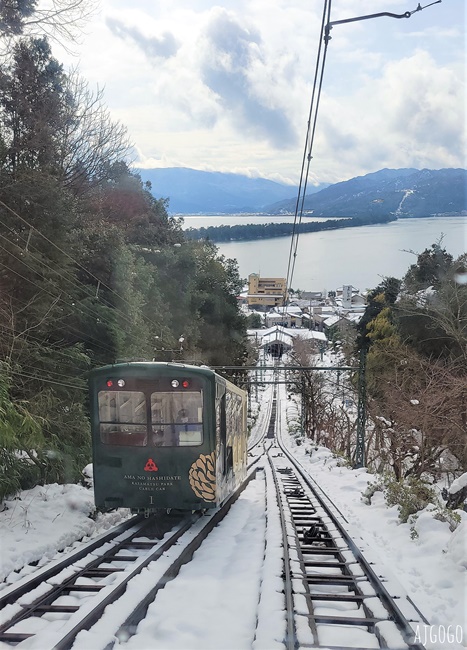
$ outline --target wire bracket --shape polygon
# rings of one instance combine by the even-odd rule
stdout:
[[[324,40],[326,44],[331,40],[330,31],[334,25],[343,24],[376,18],[385,16],[395,18],[395,19],[410,18],[413,14],[433,5],[443,2],[441,0],[436,0],[422,7],[420,3],[418,5],[416,9],[412,11],[407,11],[402,14],[397,14],[390,12],[383,12],[351,18],[328,22],[325,28]]]

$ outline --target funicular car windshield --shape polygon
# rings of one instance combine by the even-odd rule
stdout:
[[[202,415],[203,409],[203,390],[165,391],[146,393],[137,391],[109,390],[98,392],[100,438],[104,444],[128,446],[192,446],[201,445],[203,441]],[[148,402],[150,406],[149,414],[147,406]],[[147,421],[150,413],[150,422]]]
[[[146,399],[143,392],[131,391],[100,391],[98,396],[100,431],[101,441],[107,444],[119,445],[142,446],[147,445],[147,420]]]
[[[151,415],[153,444],[157,446],[193,446],[202,444],[203,440],[202,427],[203,396],[201,390],[197,391],[184,391],[156,392],[151,394]]]

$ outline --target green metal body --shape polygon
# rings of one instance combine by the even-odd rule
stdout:
[[[120,507],[130,508],[134,511],[150,512],[160,509],[194,510],[219,507],[243,481],[246,475],[246,393],[207,368],[167,363],[136,362],[115,364],[94,370],[90,373],[90,406],[93,444],[93,467],[95,502],[98,509],[105,511]],[[154,442],[155,430],[160,425],[154,424],[158,396],[167,401],[184,399],[182,383],[195,387],[190,397],[197,400],[202,393],[202,405],[197,410],[200,422],[195,425],[195,442],[176,442],[177,446],[159,446]],[[174,422],[164,426],[174,436],[180,436],[175,431],[183,426]],[[108,423],[110,416],[102,413],[114,413],[118,412],[118,424]],[[179,382],[179,387],[172,389],[172,382]],[[134,424],[138,415],[140,423],[146,418],[144,423]]]

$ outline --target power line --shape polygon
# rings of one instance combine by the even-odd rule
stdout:
[[[47,383],[58,385],[62,387],[70,388],[82,391],[87,391],[87,386],[80,386],[69,384],[65,384],[65,383],[52,380],[41,377],[40,378],[35,376],[13,370],[8,371],[12,374],[23,377]]]
[[[44,353],[51,352],[55,355],[61,355],[65,356],[69,359],[71,358],[68,352],[62,350],[74,350],[76,349],[64,340],[62,347],[57,347],[59,342],[53,343],[46,339],[33,336],[29,331],[20,332],[16,332],[15,328],[0,323],[0,328],[14,333],[14,337],[12,334],[12,338],[16,338],[25,341],[25,340],[35,342],[41,346],[41,352]],[[72,345],[81,345],[81,342],[79,342]],[[82,354],[86,352],[77,351]]]
[[[65,301],[59,296],[54,295],[46,289],[42,287],[32,280],[24,276],[2,262],[0,260],[0,265],[21,278],[37,287],[41,292],[43,291],[58,301],[61,300],[68,306],[73,308],[75,307],[72,303],[71,305]],[[70,325],[67,325],[68,329],[78,333],[81,337],[87,338],[84,332],[80,331],[79,329],[70,327]],[[113,353],[115,351],[110,348],[106,348],[100,345],[94,347],[99,347],[103,350],[109,353]]]
[[[385,16],[398,19],[409,18],[414,14],[428,7],[441,3],[441,0],[435,0],[422,7],[420,2],[415,10],[397,14],[389,12],[383,12],[334,21],[330,20],[332,0],[324,0],[320,39],[316,63],[315,74],[310,109],[304,154],[303,158],[299,188],[296,204],[294,222],[288,263],[287,278],[284,300],[285,306],[287,288],[291,286],[297,253],[299,234],[297,227],[301,222],[303,211],[309,170],[311,159],[321,92],[328,44],[331,39],[330,31],[334,25],[342,24],[371,19]],[[324,39],[324,50],[321,58],[321,46]],[[319,85],[316,93],[318,76],[319,78]],[[304,173],[305,165],[306,159],[306,173]]]
[[[93,297],[89,286],[79,282],[76,282],[75,278],[70,279],[63,274],[52,267],[43,260],[31,253],[28,247],[29,243],[21,235],[17,235],[21,240],[26,243],[26,252],[35,260],[40,264],[66,281],[76,288],[81,290],[84,289],[89,292],[88,298]],[[111,308],[114,312],[118,314],[131,326],[134,324],[128,319],[127,315],[116,307],[106,301],[103,306]],[[9,239],[3,235],[0,236],[9,243],[18,248],[23,253],[19,245]],[[6,227],[9,231],[13,233],[16,232],[6,224],[0,220],[0,223]],[[30,246],[34,249],[40,253],[39,249],[35,246]],[[24,260],[20,260],[25,264]],[[101,315],[99,317],[104,319]],[[98,298],[96,293],[96,298]]]
[[[307,127],[301,170],[299,186],[296,203],[294,220],[289,253],[284,301],[284,315],[288,289],[292,283],[298,246],[299,235],[299,231],[298,227],[301,223],[303,213],[307,184],[316,128],[317,118],[325,66],[327,49],[327,42],[324,43],[324,52],[322,45],[326,26],[329,22],[331,7],[331,0],[324,0],[319,43],[316,59],[314,78]]]
[[[131,303],[106,284],[85,267],[57,245],[24,218],[2,201],[0,199],[0,204],[12,214],[19,219],[55,248],[69,259],[97,282],[97,287],[102,286],[109,290],[109,291],[131,307],[134,307]],[[157,328],[160,326],[154,322],[142,313],[142,317],[155,327]]]
[[[46,377],[51,377],[55,379],[78,380],[86,380],[85,374],[86,375],[88,371],[82,374],[72,375],[67,375],[42,367],[36,365],[28,364],[28,370],[32,371],[33,369],[39,373],[45,373]],[[40,381],[41,379],[40,375],[35,377]],[[20,366],[22,365],[19,361],[18,364]]]
[[[77,307],[73,302],[70,303],[63,299],[61,295],[57,296],[28,278],[20,274],[10,267],[4,264],[3,266],[20,277],[38,287],[42,291],[44,291],[57,301],[61,301],[76,311]],[[103,322],[107,322],[107,324],[112,325],[113,323],[102,314],[99,313],[90,307],[80,304],[79,308],[83,314],[86,312],[88,316],[92,316]],[[27,268],[34,273],[39,273],[36,269],[27,264],[25,260],[17,256],[11,251],[0,245],[0,249],[3,249],[15,259],[23,264]],[[61,290],[72,302],[77,299],[63,289]],[[129,332],[125,333],[136,342],[140,341]],[[134,326],[131,321],[127,320],[127,322],[130,326]],[[92,296],[85,296],[88,298],[92,298]],[[2,234],[0,237],[5,238]],[[40,276],[45,279],[44,275]],[[7,239],[8,243],[12,243]]]

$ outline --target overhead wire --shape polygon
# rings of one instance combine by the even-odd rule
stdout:
[[[70,303],[63,299],[61,295],[57,295],[28,278],[9,266],[2,262],[0,262],[1,265],[9,271],[15,274],[36,287],[42,292],[46,293],[58,302],[61,301],[66,305],[76,312],[77,305],[73,303]],[[0,249],[4,250],[14,258],[23,263],[24,266],[30,270],[37,273],[35,269],[27,264],[4,247],[0,245]],[[83,305],[78,307],[82,312],[87,309],[92,315],[100,316],[97,313]],[[62,290],[62,292],[72,300],[76,300],[74,297]],[[75,328],[75,331],[79,331],[83,336],[85,333]]]
[[[65,356],[70,359],[69,353],[66,351],[71,349],[69,342],[64,340],[52,342],[44,337],[33,336],[30,331],[36,328],[33,326],[28,328],[23,332],[19,332],[13,327],[11,327],[3,323],[0,323],[0,328],[14,333],[17,338],[23,337],[27,334],[27,339],[42,345],[48,345],[44,350],[46,352],[49,350],[56,354]],[[81,340],[72,345],[81,345]],[[85,352],[81,352],[82,354],[86,354]]]
[[[30,250],[31,248],[40,253],[40,251],[37,246],[27,242],[25,238],[16,232],[1,220],[0,223],[27,245],[27,253],[35,260],[46,268],[74,286],[76,288],[81,290],[83,289],[90,290],[89,297],[93,297],[91,291],[91,287],[81,282],[78,282],[74,276],[67,277],[67,275],[58,271],[37,256],[33,255]],[[110,303],[106,300],[103,300],[104,306],[111,308],[115,312],[120,315],[131,325],[132,325],[126,314]],[[3,235],[0,236],[10,243],[15,246],[23,253],[19,245],[14,242]]]
[[[74,311],[79,310],[83,314],[94,317],[107,324],[113,324],[109,318],[88,306],[81,304],[77,308],[76,303],[77,299],[61,287],[59,296],[6,264],[0,261],[0,266],[36,287],[42,292],[48,294],[53,300],[60,301]],[[63,273],[51,267],[47,262],[31,252],[31,248],[41,254],[40,250],[19,233],[0,220],[0,223],[16,237],[24,243],[29,257],[43,267],[70,284],[72,287],[89,292],[90,286],[78,281],[73,277],[68,277]],[[1,200],[0,204],[27,226],[64,255],[91,277],[97,281],[98,285],[104,287],[122,301],[132,307],[131,303],[110,287],[100,280],[90,271],[57,245],[20,215]],[[37,375],[26,374],[10,369],[11,374],[47,383],[73,388],[78,388],[73,384],[64,382],[63,380],[80,381],[82,376],[72,376],[58,373],[35,366],[29,366],[33,369],[39,371]],[[23,257],[19,257],[11,250],[0,245],[0,248],[32,272],[46,279],[42,271],[29,265]],[[110,308],[112,312],[128,323],[128,325],[133,326],[126,314],[100,297],[96,291],[96,296],[103,306]],[[66,330],[78,337],[83,344],[90,338],[88,334],[68,323],[66,326]],[[93,347],[102,351],[107,354],[114,354],[115,350],[100,343],[93,342]],[[24,251],[18,244],[0,233],[1,238],[14,247],[23,255]],[[157,328],[161,327],[143,314],[142,318]],[[140,340],[127,331],[127,336],[139,344]],[[27,336],[30,340],[35,338],[28,331]],[[71,303],[64,298],[63,294],[67,296]],[[86,297],[91,298],[94,296],[90,293]],[[36,338],[36,342],[44,342]],[[14,328],[7,328],[14,332]]]
[[[315,74],[310,109],[304,154],[302,164],[299,188],[297,197],[288,264],[284,303],[287,295],[287,289],[291,286],[297,254],[299,231],[296,227],[300,225],[303,214],[304,203],[311,159],[322,87],[328,45],[330,38],[330,31],[333,25],[352,22],[385,16],[396,18],[409,18],[415,13],[431,6],[441,3],[442,0],[436,0],[422,7],[420,2],[415,10],[397,14],[389,12],[383,12],[331,22],[330,17],[332,0],[324,0],[320,39],[316,62]],[[322,42],[324,42],[324,49],[321,57]],[[316,87],[319,76],[319,85],[316,93]],[[307,161],[305,174],[305,160]]]
[[[42,291],[46,293],[55,299],[60,299],[60,298],[46,289],[47,288],[42,287],[32,280],[26,277],[20,273],[16,271],[7,265],[0,261],[0,266],[15,274],[24,280],[32,284]],[[81,337],[85,336],[86,337],[85,333],[81,331],[76,328],[73,328],[68,324],[67,327],[70,331],[72,329],[76,332],[79,333]],[[111,353],[115,351],[110,348],[106,348],[101,345],[97,345],[104,351]],[[63,302],[70,307],[76,308],[76,305],[71,305],[62,299]]]
[[[131,303],[104,282],[97,277],[93,273],[56,244],[23,217],[0,199],[0,205],[7,209],[10,213],[36,232],[41,237],[69,259],[78,267],[98,282],[97,287],[102,286],[131,307],[134,307]],[[142,313],[142,317],[149,323],[159,329],[160,326]]]
[[[36,371],[40,374],[33,375],[34,378],[40,381],[45,377],[53,380],[63,379],[71,381],[85,381],[88,373],[86,372],[81,374],[73,375],[68,375],[53,371],[47,368],[40,367],[36,365],[28,364],[27,369],[29,372]],[[10,372],[18,372],[20,371],[15,369],[11,367]]]
[[[332,0],[324,0],[323,5],[319,42],[316,59],[313,84],[303,153],[297,197],[295,207],[294,219],[291,237],[283,299],[283,307],[282,314],[285,323],[286,321],[287,304],[289,288],[291,289],[297,254],[300,231],[299,229],[302,219],[310,166],[316,129],[318,112],[322,89],[328,42],[325,37],[326,27],[330,21],[331,4]]]
[[[73,381],[83,379],[87,376],[88,370],[79,373],[74,375],[66,374],[54,371],[44,366],[39,366],[32,363],[28,356],[28,369],[38,371],[40,376],[36,375],[35,378],[39,381],[46,381],[45,377],[53,376],[57,378]],[[71,363],[75,361],[68,353],[59,348],[57,349],[56,344],[47,343],[49,346],[46,351],[50,350],[53,354],[55,359],[56,355],[61,355]],[[41,345],[41,352],[44,356],[44,339],[31,335],[29,331],[27,335],[27,340]],[[15,332],[15,329],[4,324],[0,324],[0,330],[6,330],[10,332]],[[8,371],[13,374],[19,374],[10,367]],[[101,351],[108,353],[112,351],[101,347]],[[18,355],[17,362],[21,367],[21,357]],[[80,334],[83,333],[71,327],[71,330],[76,331]],[[68,345],[67,350],[74,349]],[[26,337],[19,335],[24,341]],[[57,364],[60,365],[60,359]],[[95,347],[100,348],[97,344]]]
[[[73,302],[70,303],[63,299],[61,295],[59,296],[52,293],[32,280],[23,276],[7,265],[3,264],[3,266],[24,279],[38,287],[42,291],[44,291],[54,298],[62,301],[70,307],[76,310],[76,306]],[[79,307],[82,313],[86,312],[88,316],[93,316],[110,325],[113,323],[104,315],[94,310],[93,308],[86,305],[80,304]],[[38,273],[38,271],[27,263],[23,258],[19,257],[9,250],[0,244],[0,249],[4,250],[15,259],[23,264],[27,268],[34,273]],[[71,301],[78,301],[75,297],[62,288],[61,292],[65,294]],[[70,281],[57,271],[56,271],[46,264],[45,263],[46,268],[57,274],[70,283]],[[6,239],[11,244],[17,247],[22,252],[19,246],[4,236],[0,234],[0,238]],[[125,334],[139,344],[139,340],[129,332]],[[128,318],[124,318],[129,325],[133,326],[133,324]],[[39,259],[32,255],[30,256],[40,263],[43,263]],[[74,286],[81,288],[79,284]],[[93,296],[84,296],[90,298]],[[114,311],[118,313],[118,310],[112,310]]]
[[[87,391],[87,386],[80,386],[71,384],[67,384],[63,382],[55,381],[51,379],[47,379],[42,377],[41,378],[14,370],[10,370],[11,374],[31,379],[38,380],[38,378],[41,382],[48,383],[58,385],[62,387],[71,388],[77,390]]]
[[[293,226],[288,261],[284,302],[284,308],[286,301],[289,287],[291,287],[297,254],[299,235],[299,227],[302,219],[310,166],[316,128],[319,104],[321,95],[328,41],[324,39],[326,25],[330,22],[331,0],[324,0],[319,43],[316,59],[314,78],[306,134],[298,192],[296,202]]]

